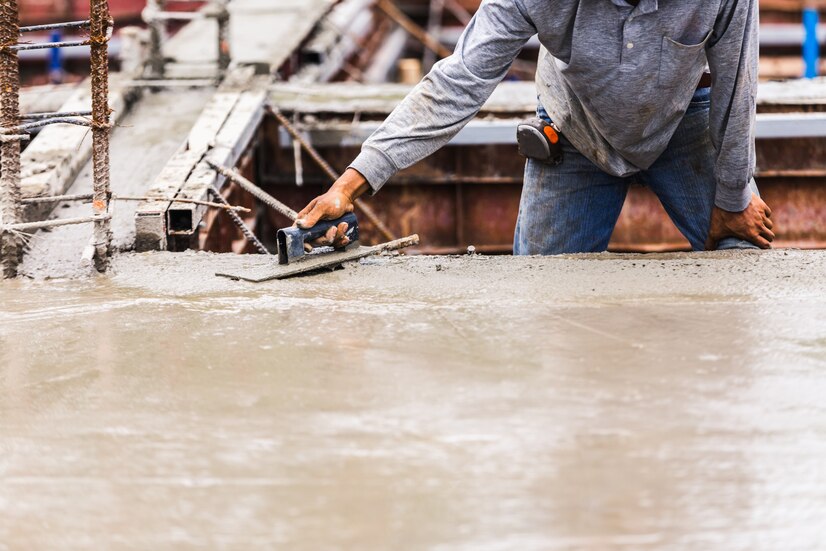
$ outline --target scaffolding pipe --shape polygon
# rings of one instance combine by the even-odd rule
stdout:
[[[13,226],[19,223],[21,218],[20,163],[21,146],[18,139],[0,141],[0,222],[5,226]],[[19,67],[17,51],[3,47],[0,51],[0,126],[11,127],[19,124]],[[22,243],[18,236],[11,232],[3,232],[0,236],[0,259],[4,278],[15,278],[22,253]],[[12,44],[17,42],[19,35],[19,20],[17,0],[1,0],[0,5],[0,44]]]
[[[109,210],[110,192],[110,156],[109,145],[110,121],[108,71],[108,40],[114,24],[111,18],[107,0],[90,0],[90,37],[91,47],[90,56],[92,99],[93,179],[93,213],[97,219],[94,224],[92,243],[95,249],[95,266],[100,271],[105,271],[108,266],[108,260],[111,237],[110,219],[106,216]]]

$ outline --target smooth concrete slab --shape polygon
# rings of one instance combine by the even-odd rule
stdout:
[[[118,257],[112,275],[80,280],[1,282],[0,292],[0,549],[243,549],[632,550],[809,551],[822,548],[826,510],[826,252],[775,251],[764,253],[528,258],[490,257],[382,257],[317,277],[255,285],[214,278],[214,271],[272,261],[262,257],[153,253]]]

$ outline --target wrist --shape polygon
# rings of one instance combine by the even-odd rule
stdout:
[[[354,169],[348,168],[336,182],[331,186],[331,191],[336,191],[345,195],[352,201],[354,201],[368,190],[369,184],[364,176]]]

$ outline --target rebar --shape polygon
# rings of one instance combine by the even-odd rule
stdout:
[[[0,135],[6,135],[21,132],[26,132],[38,129],[53,124],[70,124],[80,126],[93,127],[94,123],[88,120],[66,117],[56,117],[52,118],[46,118],[26,123],[11,127],[0,127]]]
[[[95,266],[100,271],[104,271],[108,266],[108,256],[111,240],[110,218],[101,218],[108,213],[110,196],[110,157],[109,144],[110,122],[108,71],[108,43],[114,23],[111,18],[107,0],[90,0],[90,40],[91,44],[90,53],[92,99],[93,173],[93,214],[100,219],[94,223],[92,244],[95,248]]]
[[[261,242],[244,222],[242,218],[236,213],[228,209],[227,213],[242,233],[248,242],[252,243],[259,253],[266,255],[270,255],[270,252]],[[219,190],[214,185],[210,185],[210,190],[215,197],[217,202],[218,201],[228,206],[230,206],[226,199],[222,196]]]
[[[59,219],[34,222],[7,224],[0,225],[0,232],[4,235],[10,234],[16,232],[26,232],[35,230],[73,225],[77,225],[89,223],[99,223],[102,221],[109,221],[112,217],[107,214],[98,216],[82,217],[77,218]]]
[[[232,181],[274,210],[290,219],[291,221],[295,221],[297,217],[297,212],[273,197],[262,189],[251,182],[236,171],[218,164],[206,158],[207,164],[223,176]]]
[[[6,143],[27,141],[31,139],[31,136],[27,134],[0,134],[0,143]]]
[[[407,16],[392,0],[378,0],[376,5],[384,14],[395,22],[412,36],[422,43],[426,47],[441,57],[449,57],[452,53],[450,50],[440,43],[438,39],[431,35]]]
[[[76,21],[37,25],[20,27],[19,32],[21,34],[29,32],[37,32],[49,30],[73,28],[88,28],[90,25],[90,20],[83,20],[81,21]]]
[[[219,203],[182,198],[151,196],[130,196],[110,195],[110,201],[164,201],[194,204],[236,212],[248,213],[252,211],[247,208],[239,206],[232,206],[225,202]],[[49,204],[61,202],[91,202],[94,198],[94,194],[75,194],[69,195],[22,198],[21,203],[25,205],[34,204]]]
[[[285,128],[295,141],[297,141],[314,161],[334,182],[339,179],[340,175],[323,159],[314,146],[305,140],[298,131],[282,113],[275,107],[269,105],[268,109],[274,115],[281,125]],[[381,233],[388,239],[392,241],[396,238],[371,207],[359,199],[355,199],[354,204],[376,228]]]
[[[12,44],[4,46],[0,49],[14,52],[34,50],[58,48],[80,47],[91,45],[91,40],[83,40],[81,41],[66,41],[58,42],[36,43],[30,43]]]
[[[74,111],[72,112],[54,112],[32,113],[21,115],[21,119],[28,120],[34,120],[58,117],[72,117],[91,116],[93,111]]]
[[[0,219],[4,226],[13,226],[19,223],[21,215],[20,168],[20,155],[21,151],[20,140],[0,141]],[[11,127],[19,124],[19,67],[17,51],[3,47],[0,51],[0,126]],[[16,276],[22,252],[22,244],[18,236],[11,232],[5,231],[0,236],[0,260],[4,277],[11,278]],[[0,44],[15,44],[19,36],[19,20],[17,0],[0,0]]]
[[[93,194],[73,194],[71,195],[50,196],[40,197],[29,197],[21,199],[21,203],[25,205],[32,204],[45,204],[62,202],[91,201],[93,197]]]

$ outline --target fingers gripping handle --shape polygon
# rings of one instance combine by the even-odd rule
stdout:
[[[327,220],[319,221],[313,228],[304,229],[296,227],[285,228],[277,232],[279,264],[287,264],[304,256],[305,252],[304,244],[324,236],[330,228],[336,227],[342,223],[347,223],[348,228],[345,234],[351,243],[358,241],[359,237],[358,223],[355,214],[349,213],[335,220]]]

